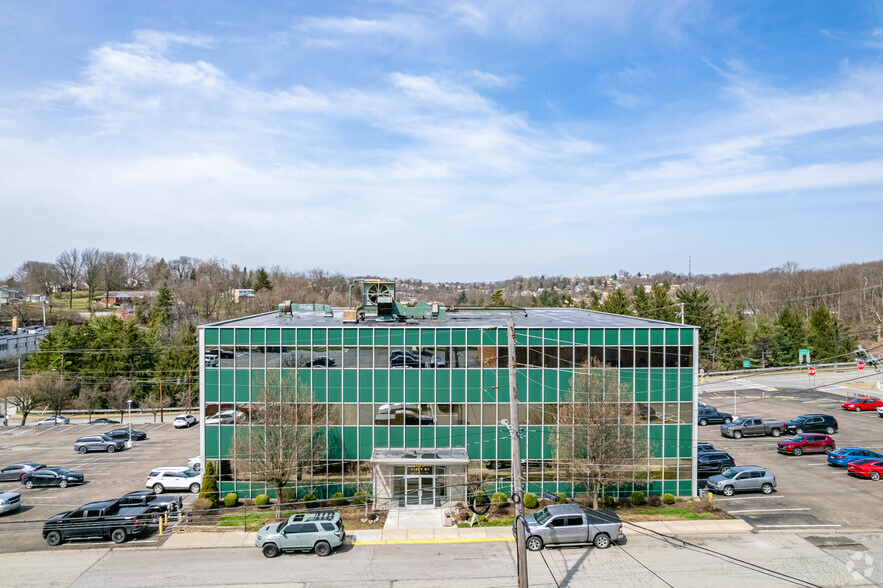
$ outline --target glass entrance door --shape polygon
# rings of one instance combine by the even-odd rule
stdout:
[[[406,506],[411,507],[419,506],[421,502],[420,498],[421,494],[420,483],[421,478],[409,476],[406,476]]]
[[[433,507],[435,502],[434,498],[435,490],[435,477],[422,477],[420,480],[420,505],[424,507]]]

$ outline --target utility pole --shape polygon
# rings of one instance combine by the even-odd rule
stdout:
[[[511,475],[513,484],[512,499],[515,505],[516,515],[516,545],[518,580],[518,588],[528,588],[528,577],[526,543],[526,532],[524,518],[524,511],[520,447],[520,433],[516,379],[517,375],[515,359],[516,355],[514,319],[510,317],[507,321],[509,379],[510,387],[510,412],[509,427],[511,443]]]
[[[679,303],[680,308],[680,312],[681,324],[684,325],[685,323],[685,304],[686,303],[683,302]]]
[[[163,414],[164,416],[163,409],[163,396],[162,385],[162,381],[161,379],[159,383],[160,401],[160,422],[163,423]]]

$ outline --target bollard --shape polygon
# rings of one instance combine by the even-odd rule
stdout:
[[[168,525],[168,512],[167,510],[164,514],[164,522],[167,527]]]
[[[182,514],[180,509],[177,510],[178,522],[182,521],[181,520]]]
[[[709,504],[713,503],[712,502],[713,493],[709,491],[708,493],[707,491],[707,499]]]
[[[158,520],[159,525],[158,529],[158,533],[161,537],[163,534],[163,519],[161,516]]]

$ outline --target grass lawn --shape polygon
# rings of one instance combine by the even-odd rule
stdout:
[[[222,515],[218,518],[217,525],[223,527],[241,527],[245,526],[247,531],[255,531],[259,529],[263,526],[266,519],[273,517],[275,514],[275,509],[268,509],[268,511],[251,512]]]
[[[627,510],[620,513],[623,519],[627,520],[629,514],[638,515],[648,515],[661,518],[672,518],[690,520],[698,520],[717,519],[721,518],[720,513],[714,512],[696,512],[690,509],[679,507],[671,507],[661,508],[657,507],[641,508],[636,507]]]

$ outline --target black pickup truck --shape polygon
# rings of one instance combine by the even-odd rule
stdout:
[[[131,536],[139,535],[148,525],[149,508],[141,506],[129,507],[120,505],[119,500],[88,503],[75,510],[54,515],[44,522],[42,534],[50,546],[56,546],[67,540],[91,538],[109,538],[116,543],[123,543]]]

